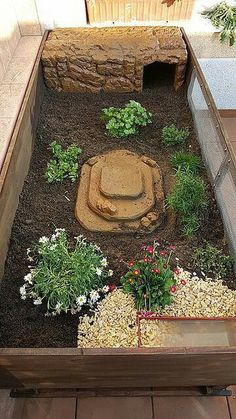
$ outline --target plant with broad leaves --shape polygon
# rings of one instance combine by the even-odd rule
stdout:
[[[172,124],[168,126],[165,126],[162,130],[161,136],[163,144],[167,146],[177,145],[185,143],[190,134],[190,132],[188,128],[178,129],[175,124]]]
[[[145,126],[151,122],[152,114],[145,109],[141,104],[133,100],[130,100],[129,103],[122,108],[117,108],[113,107],[105,108],[102,111],[101,119],[105,122],[107,132],[111,136],[120,138],[129,136],[138,133],[138,127]]]
[[[47,164],[47,168],[45,173],[45,177],[49,183],[55,182],[61,182],[68,177],[73,183],[75,181],[78,175],[78,164],[77,160],[82,151],[79,147],[74,144],[70,145],[66,150],[63,150],[61,145],[55,141],[50,144],[50,148],[53,154],[54,158],[50,160]]]
[[[128,263],[128,272],[120,279],[125,293],[131,293],[135,300],[137,310],[155,311],[159,308],[170,304],[172,300],[172,295],[176,290],[175,286],[174,271],[171,265],[171,256],[173,252],[171,245],[168,249],[160,248],[158,242],[154,241],[153,245],[143,247],[143,251],[142,258]]]
[[[41,237],[36,245],[31,249],[27,249],[28,259],[31,262],[30,271],[24,278],[24,285],[20,287],[21,299],[32,298],[35,305],[41,305],[44,301],[47,306],[47,313],[55,315],[62,312],[74,314],[80,311],[85,304],[92,306],[101,298],[102,294],[108,292],[108,286],[104,285],[104,281],[113,274],[112,270],[107,269],[108,264],[107,260],[103,255],[99,247],[87,242],[83,236],[75,237],[75,245],[71,247],[64,229],[56,229],[54,234],[50,238],[46,237]]]

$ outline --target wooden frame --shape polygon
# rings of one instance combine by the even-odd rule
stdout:
[[[236,347],[207,347],[203,348],[143,348],[115,349],[39,348],[6,348],[0,349],[0,388],[7,388],[15,387],[25,389],[35,388],[42,389],[77,388],[81,389],[112,388],[172,387],[209,386],[224,386],[236,383]],[[8,179],[12,162],[24,135],[19,134],[25,125],[24,118],[31,121],[31,126],[35,128],[43,89],[43,85],[41,81],[40,56],[43,43],[42,43],[31,77],[7,155],[6,163],[8,167],[1,178],[2,192],[13,181],[17,181],[16,177]],[[201,73],[196,59],[185,34],[184,36],[189,48],[190,60],[189,73],[193,67],[199,72],[207,95],[209,92],[204,77]],[[32,134],[28,141],[33,144],[33,130],[29,129]],[[212,109],[215,114],[215,106],[212,100]],[[15,202],[12,212],[16,210],[17,202]],[[25,174],[20,183],[22,189]],[[29,165],[30,157],[27,159],[27,171]],[[45,41],[47,34],[45,34],[43,42]],[[20,160],[23,166],[24,160]]]
[[[4,266],[11,234],[11,230],[19,200],[19,196],[23,187],[24,181],[29,169],[37,123],[44,92],[44,86],[40,62],[40,58],[42,50],[47,34],[45,33],[35,61],[22,103],[18,115],[10,141],[3,165],[0,174],[0,265],[0,282],[4,270]]]
[[[0,349],[0,387],[37,388],[88,388],[161,387],[218,386],[224,386],[236,383],[236,347],[230,348],[220,347],[216,348],[143,348],[121,349],[27,349]]]

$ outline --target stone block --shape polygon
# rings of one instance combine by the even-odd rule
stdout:
[[[42,62],[44,67],[56,67],[60,79],[66,78],[62,84],[62,89],[71,89],[75,92],[88,91],[123,92],[142,91],[143,67],[157,61],[176,65],[175,89],[179,88],[183,84],[187,59],[187,51],[180,28],[174,27],[111,27],[101,28],[91,27],[89,28],[78,28],[56,29],[49,33],[42,55]],[[51,73],[45,71],[45,79],[52,78]]]
[[[164,196],[161,173],[157,163],[147,157],[138,155],[126,150],[116,150],[103,155],[92,157],[82,168],[80,182],[78,191],[75,214],[78,220],[85,228],[94,231],[125,232],[132,232],[136,231],[145,232],[152,231],[162,223],[165,210],[164,205]]]

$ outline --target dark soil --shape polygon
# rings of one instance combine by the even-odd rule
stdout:
[[[174,152],[174,147],[166,148],[160,142],[161,127],[174,122],[181,127],[191,127],[191,137],[188,143],[190,150],[200,153],[195,136],[191,114],[187,102],[185,90],[177,92],[168,84],[162,83],[162,86],[147,87],[141,94],[69,94],[47,91],[42,108],[30,170],[23,189],[12,232],[4,279],[2,283],[0,301],[0,347],[76,347],[78,316],[62,315],[55,317],[44,317],[45,307],[36,307],[29,301],[20,300],[19,288],[23,283],[23,277],[28,271],[27,267],[26,250],[43,235],[50,235],[56,227],[65,228],[71,238],[82,233],[90,240],[98,244],[110,261],[110,267],[115,271],[116,281],[125,270],[125,261],[132,259],[139,251],[142,243],[150,242],[152,236],[103,234],[86,232],[75,219],[74,212],[77,190],[77,183],[48,184],[43,176],[48,161],[52,157],[48,146],[54,139],[64,146],[74,143],[78,144],[83,150],[79,160],[80,166],[91,157],[111,150],[124,148],[140,154],[144,154],[156,160],[162,169],[165,193],[169,192],[173,184],[173,171],[170,166],[169,157]],[[201,227],[196,237],[188,241],[181,237],[178,221],[173,214],[169,213],[165,224],[155,232],[155,236],[177,245],[177,253],[186,266],[190,259],[192,248],[202,244],[203,239],[209,240],[220,247],[224,248],[224,232],[220,216],[209,185],[210,214],[203,219]],[[140,135],[127,139],[116,139],[107,137],[99,117],[101,108],[112,106],[122,106],[132,99],[139,101],[153,114],[153,123],[141,130]]]

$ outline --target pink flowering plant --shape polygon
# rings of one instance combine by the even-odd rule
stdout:
[[[20,287],[21,299],[32,298],[34,305],[40,305],[46,302],[47,310],[47,315],[51,314],[54,315],[64,312],[74,314],[78,313],[85,304],[92,307],[109,291],[109,287],[105,283],[108,277],[113,275],[112,270],[108,269],[108,262],[98,246],[87,242],[82,235],[75,238],[75,242],[74,246],[71,245],[64,229],[56,229],[54,234],[50,237],[41,237],[38,242],[32,249],[27,249],[28,259],[32,265],[29,266],[30,271],[24,278],[24,285]]]
[[[171,261],[172,254],[175,250],[175,246],[161,246],[158,241],[154,240],[153,246],[142,246],[142,258],[128,263],[128,272],[120,279],[125,293],[131,293],[135,300],[137,310],[155,311],[161,307],[162,308],[171,303],[172,297],[176,290],[175,272],[176,268],[173,269]]]

